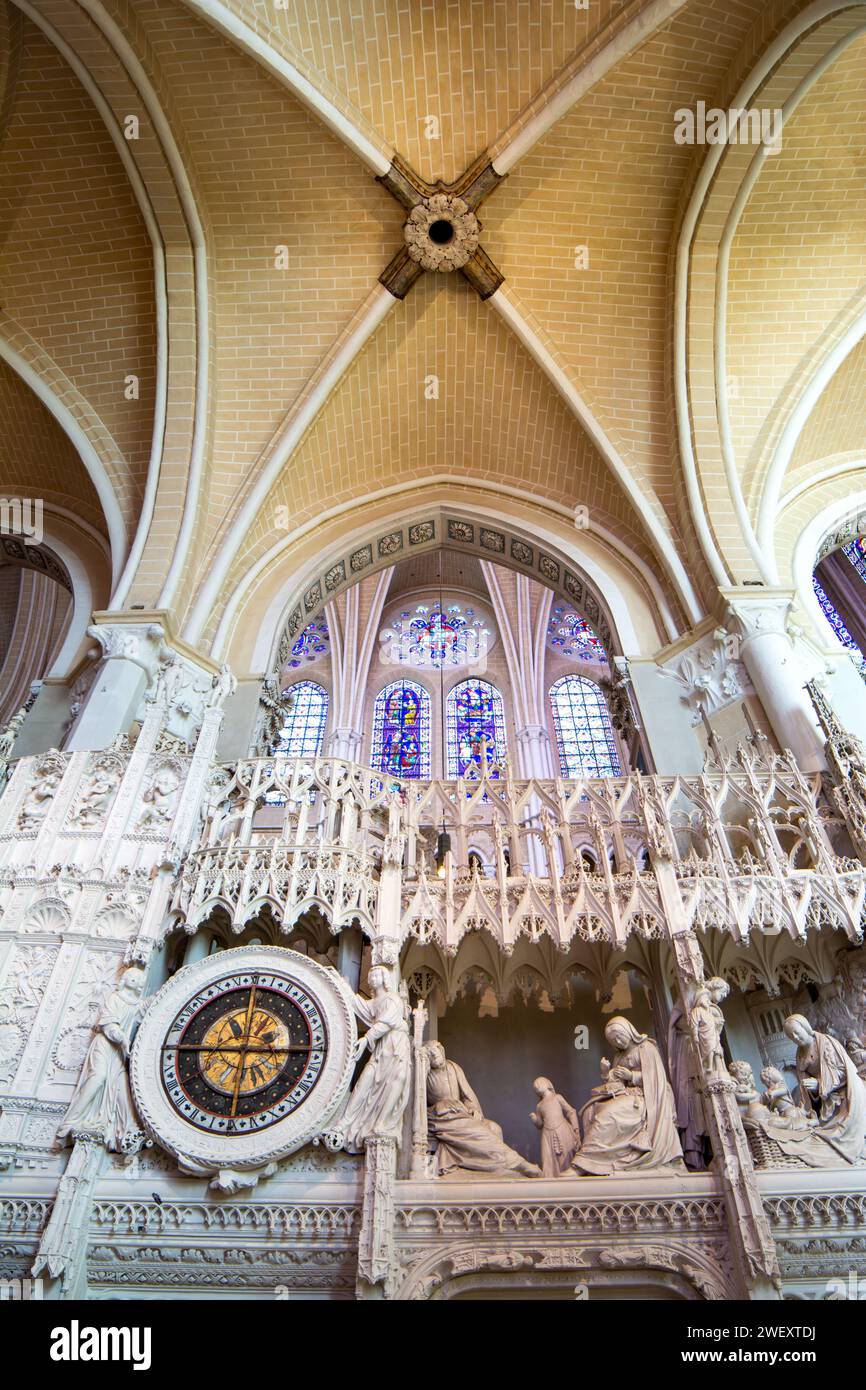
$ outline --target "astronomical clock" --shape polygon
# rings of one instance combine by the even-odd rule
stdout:
[[[150,1137],[175,1156],[184,1172],[215,1176],[214,1186],[226,1191],[253,1184],[279,1161],[321,1133],[338,1111],[350,1084],[356,1035],[350,992],[340,975],[287,948],[255,946],[223,951],[183,968],[166,983],[149,1004],[133,1046],[130,1072],[133,1092],[141,1120]]]

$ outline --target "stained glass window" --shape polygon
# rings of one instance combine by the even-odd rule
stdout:
[[[290,657],[287,664],[289,668],[297,669],[305,662],[315,661],[328,652],[329,646],[329,633],[326,620],[322,617],[313,621],[305,627],[292,647]]]
[[[406,680],[395,682],[385,687],[376,698],[374,706],[372,752],[372,762],[374,769],[397,777],[426,779],[430,777],[430,698],[426,690],[417,683]]]
[[[607,662],[607,654],[602,644],[587,621],[576,613],[560,603],[552,608],[547,631],[549,645],[566,656],[587,661]]]
[[[866,661],[858,645],[817,578],[813,575],[813,586],[816,597],[827,621],[842,644],[853,652],[859,660],[860,670],[866,669]]]
[[[454,687],[446,698],[446,728],[447,774],[451,778],[463,775],[471,764],[480,762],[481,737],[486,737],[488,761],[501,761],[506,755],[504,719],[502,696],[494,687],[485,681],[467,680]]]
[[[843,547],[843,552],[857,571],[861,579],[866,583],[866,537],[857,537]]]
[[[321,754],[328,711],[328,694],[321,685],[310,681],[299,681],[283,693],[286,704],[286,715],[273,751],[291,757],[315,756]]]
[[[568,675],[556,681],[549,691],[562,775],[569,778],[617,776],[621,772],[615,740],[604,695],[598,685],[583,677]]]
[[[479,660],[488,650],[491,631],[473,607],[454,602],[442,607],[438,601],[431,604],[420,603],[413,609],[406,609],[395,616],[383,630],[382,640],[386,657],[391,661],[411,666],[437,668],[463,665]]]

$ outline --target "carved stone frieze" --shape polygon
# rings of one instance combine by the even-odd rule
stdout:
[[[689,707],[693,724],[698,725],[703,717],[719,710],[751,693],[752,687],[743,665],[733,654],[736,648],[730,634],[723,628],[717,628],[711,635],[672,664],[663,668],[663,672],[677,682],[682,691],[682,698]]]

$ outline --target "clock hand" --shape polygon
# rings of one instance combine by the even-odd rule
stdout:
[[[232,1117],[236,1116],[238,1099],[241,1081],[245,1068],[246,1044],[249,1038],[251,1024],[255,1002],[257,979],[254,979],[251,986],[249,1001],[245,1020],[243,1037],[244,1045],[239,1056],[231,1109],[230,1113]]]

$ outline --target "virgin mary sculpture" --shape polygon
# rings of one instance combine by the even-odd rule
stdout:
[[[579,1112],[584,1139],[572,1162],[572,1169],[587,1175],[607,1175],[638,1170],[661,1169],[684,1171],[682,1148],[677,1130],[674,1099],[656,1043],[636,1030],[626,1018],[619,1016],[610,1020],[605,1029],[605,1038],[616,1050],[612,1062],[601,1060],[602,1084],[594,1089],[590,1100]]]
[[[844,1160],[852,1164],[862,1160],[864,1153],[864,1133],[866,1129],[866,1088],[845,1048],[833,1037],[815,1030],[803,1015],[795,1014],[785,1019],[784,1030],[788,1037],[797,1044],[796,1069],[803,1104],[807,1112],[818,1118],[815,1132]]]

